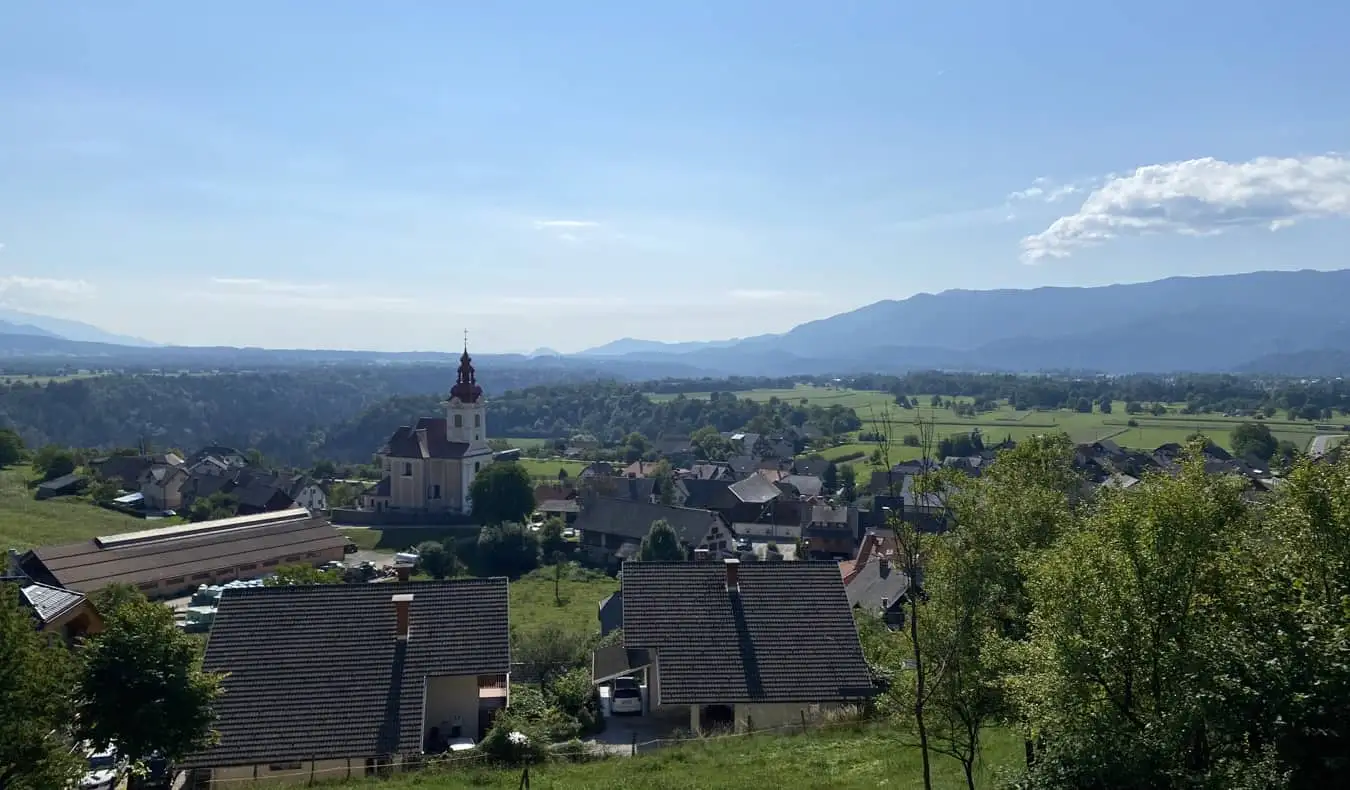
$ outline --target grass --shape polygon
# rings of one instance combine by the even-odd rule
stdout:
[[[76,542],[98,536],[145,529],[154,526],[168,526],[171,522],[150,522],[99,507],[85,496],[68,496],[39,501],[34,498],[34,489],[30,487],[37,479],[26,465],[0,469],[0,548],[28,548],[33,546]]]
[[[441,542],[448,538],[461,538],[477,534],[479,528],[475,526],[458,527],[432,526],[430,527],[393,527],[384,529],[347,527],[339,528],[339,532],[351,540],[360,550],[394,553],[427,541]]]
[[[902,742],[898,729],[842,727],[802,734],[757,735],[703,740],[627,758],[622,757],[583,764],[550,764],[530,768],[530,785],[533,790],[586,790],[606,788],[633,790],[706,790],[710,788],[828,788],[842,790],[883,787],[900,790],[923,787],[919,750]],[[426,788],[430,790],[466,790],[476,788],[515,790],[521,786],[520,769],[457,769],[452,767],[396,776],[388,780],[364,780],[352,783],[363,787],[378,783],[385,788]],[[991,730],[985,734],[983,761],[977,769],[976,786],[990,786],[1002,770],[1018,768],[1022,759],[1022,743],[1005,730]],[[933,787],[942,790],[958,790],[966,787],[960,764],[951,758],[932,755]]]
[[[557,459],[541,459],[523,458],[518,462],[533,479],[546,479],[557,482],[559,469],[565,469],[570,477],[576,477],[586,468],[587,463],[573,460]]]
[[[553,623],[571,630],[580,630],[588,633],[598,631],[598,607],[601,600],[620,588],[617,580],[602,573],[571,566],[564,566],[564,576],[560,585],[560,605],[555,595],[553,566],[542,568],[513,581],[510,586],[510,620],[513,628],[528,632]]]

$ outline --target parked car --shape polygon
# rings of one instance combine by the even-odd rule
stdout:
[[[98,751],[91,750],[88,754],[88,764],[86,772],[80,783],[80,790],[114,790],[119,783],[120,773],[116,752],[109,748]]]
[[[641,688],[637,680],[632,678],[619,678],[614,681],[612,689],[611,706],[611,713],[618,715],[641,715],[643,711]]]

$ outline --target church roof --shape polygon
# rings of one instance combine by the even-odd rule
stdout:
[[[447,421],[443,418],[420,418],[415,426],[403,426],[397,429],[391,437],[382,452],[392,457],[425,459],[432,458],[462,458],[466,453],[470,445],[465,442],[452,442],[447,439]]]
[[[457,374],[457,381],[450,391],[450,397],[458,400],[462,403],[475,403],[482,395],[482,387],[476,384],[476,376],[472,361],[466,346],[461,358]]]

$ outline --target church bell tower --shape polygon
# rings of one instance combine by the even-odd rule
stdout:
[[[481,447],[485,448],[487,444],[486,405],[481,388],[476,382],[476,375],[466,343],[458,368],[457,381],[451,389],[449,399],[442,404],[445,409],[448,441],[470,444],[470,452]]]

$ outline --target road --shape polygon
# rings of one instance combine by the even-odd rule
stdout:
[[[1312,457],[1318,457],[1326,453],[1332,448],[1334,441],[1343,438],[1344,435],[1334,434],[1332,435],[1319,435],[1314,437],[1310,442],[1308,448],[1308,455]]]

